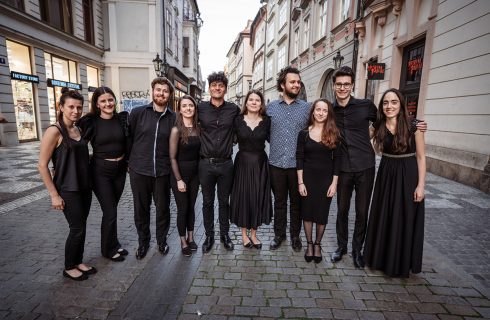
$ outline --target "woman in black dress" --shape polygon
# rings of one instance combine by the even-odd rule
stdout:
[[[102,212],[101,233],[101,252],[104,257],[117,262],[124,261],[128,251],[122,248],[117,236],[117,207],[125,186],[127,169],[126,144],[128,135],[127,112],[116,113],[116,97],[111,89],[103,86],[96,89],[93,93],[90,112],[79,120],[78,124],[83,133],[83,139],[90,141],[93,151],[91,162],[91,169],[93,185],[93,190],[100,204]]]
[[[39,171],[51,198],[52,208],[63,212],[68,223],[70,231],[65,246],[65,266],[63,272],[63,276],[76,281],[86,280],[88,276],[97,272],[95,268],[82,263],[86,230],[86,223],[91,204],[92,194],[89,171],[89,153],[87,143],[81,136],[81,130],[74,124],[80,119],[83,108],[83,96],[76,91],[63,88],[59,103],[59,109],[56,123],[47,128],[41,142],[39,160]],[[48,166],[50,159],[54,167],[54,174],[52,177]]]
[[[191,96],[185,95],[179,99],[178,109],[175,126],[171,129],[169,148],[170,157],[172,169],[171,180],[171,185],[177,207],[177,226],[181,242],[181,248],[183,256],[191,256],[192,251],[197,250],[197,245],[194,240],[193,234],[195,219],[195,204],[199,188],[199,179],[198,172],[200,148],[199,128],[198,123],[196,102]]]
[[[325,99],[318,99],[313,104],[310,111],[308,127],[298,134],[296,159],[297,158],[298,189],[301,196],[300,209],[307,241],[307,247],[304,258],[308,262],[318,263],[322,261],[321,242],[328,219],[330,205],[332,198],[336,193],[338,177],[340,166],[340,151],[337,147],[339,139],[339,131],[335,124],[333,109],[331,103]],[[312,240],[313,223],[316,223],[316,238],[314,244]]]
[[[272,216],[272,206],[268,159],[265,149],[265,141],[269,139],[270,127],[270,119],[265,113],[265,105],[262,93],[257,90],[252,90],[247,93],[241,115],[235,117],[234,128],[239,149],[234,161],[234,178],[231,195],[230,206],[231,222],[241,228],[243,245],[247,248],[254,247],[261,250],[262,244],[258,239],[256,233],[259,226],[263,224],[269,224]],[[250,238],[246,233],[250,229]]]
[[[374,134],[374,145],[376,150],[382,153],[382,157],[378,171],[371,204],[371,208],[364,252],[367,265],[374,269],[382,270],[386,275],[394,277],[408,277],[410,272],[417,273],[421,272],[424,235],[424,219],[425,215],[424,200],[425,177],[426,169],[424,134],[416,126],[418,120],[410,120],[406,108],[402,94],[397,89],[389,89],[383,95],[380,102]]]

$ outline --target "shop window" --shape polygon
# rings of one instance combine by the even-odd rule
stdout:
[[[93,44],[95,43],[94,34],[93,10],[93,0],[83,0],[82,4],[83,8],[83,12],[85,36],[85,40],[90,43]]]
[[[41,19],[49,24],[54,27],[68,33],[72,34],[72,13],[71,0],[40,0],[39,2],[41,14]]]
[[[376,88],[378,83],[378,80],[366,80],[366,85],[365,98],[370,100],[374,102],[373,103],[377,104],[377,101],[374,101],[375,97]],[[376,63],[378,62],[377,58],[372,58],[374,59],[370,59],[368,63]]]
[[[3,3],[15,8],[21,11],[24,11],[24,1],[22,0],[0,0],[0,3]]]
[[[403,52],[402,66],[400,84],[400,90],[404,95],[408,112],[410,116],[417,116],[418,100],[423,68],[423,61],[425,45],[425,39],[406,47]]]
[[[31,82],[16,80],[11,80],[12,91],[17,128],[19,141],[30,141],[38,139],[37,128],[37,116],[35,108],[33,89],[33,83]],[[32,73],[30,54],[29,47],[12,41],[7,40],[6,43],[10,71],[21,72],[21,73],[30,74]]]
[[[91,89],[99,87],[99,80],[98,69],[93,67],[87,66],[87,83],[89,88],[88,97],[89,111],[91,108],[91,102],[93,93]]]

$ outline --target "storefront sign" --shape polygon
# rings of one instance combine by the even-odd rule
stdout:
[[[79,90],[83,89],[82,88],[81,84],[73,83],[60,80],[52,79],[47,79],[47,85],[51,87],[66,87],[70,89]]]
[[[95,92],[95,91],[97,88],[98,87],[89,86],[88,88],[88,92]]]
[[[412,75],[416,73],[420,70],[421,70],[423,66],[423,62],[422,58],[419,57],[408,61],[408,72]]]
[[[11,79],[13,80],[17,80],[30,82],[39,83],[39,77],[34,75],[26,74],[12,71],[11,74]]]
[[[385,70],[385,64],[383,63],[371,63],[367,65],[367,79],[370,80],[384,80]]]
[[[177,89],[186,93],[187,93],[187,86],[183,84],[176,80],[174,80],[174,84]]]

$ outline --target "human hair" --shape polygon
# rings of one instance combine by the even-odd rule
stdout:
[[[384,92],[380,100],[377,113],[377,119],[374,125],[375,128],[373,141],[376,151],[383,152],[383,146],[388,130],[386,126],[386,116],[383,110],[383,102],[386,95],[391,92],[396,94],[400,102],[400,110],[397,116],[396,132],[394,134],[392,148],[394,153],[401,153],[406,151],[410,143],[410,121],[403,96],[401,92],[393,87]]]
[[[222,82],[227,89],[228,85],[228,79],[224,73],[225,72],[219,71],[221,72],[214,72],[209,75],[208,75],[207,79],[209,87],[213,82]]]
[[[65,105],[66,99],[70,98],[81,101],[83,106],[84,100],[83,96],[79,92],[75,90],[71,90],[64,86],[61,90],[61,94],[59,102],[59,108],[58,112],[57,119],[62,137],[62,143],[69,148],[70,147],[69,136],[68,131],[65,124],[63,120],[63,113],[61,107]]]
[[[263,116],[266,114],[266,110],[265,106],[264,97],[261,91],[256,89],[252,89],[246,94],[243,106],[241,112],[241,114],[245,115],[248,114],[248,110],[246,106],[248,99],[249,98],[251,94],[255,94],[259,96],[261,101],[261,106],[259,111],[259,115],[262,116]]]
[[[197,104],[194,98],[189,95],[184,95],[179,99],[178,103],[178,107],[176,117],[175,125],[179,132],[180,140],[182,144],[187,144],[189,139],[190,133],[186,127],[183,120],[182,114],[180,113],[182,102],[185,99],[190,100],[194,106],[195,112],[192,121],[192,129],[197,131],[196,132],[198,136],[200,133],[200,128],[198,123],[198,119]]]
[[[327,118],[323,126],[321,136],[321,143],[331,149],[335,148],[340,136],[340,132],[335,122],[335,118],[332,104],[327,99],[321,98],[314,101],[311,107],[309,115],[308,127],[315,123],[314,112],[315,108],[318,103],[322,102],[326,103],[328,107],[328,111]]]
[[[300,71],[296,68],[291,66],[287,66],[281,69],[277,78],[277,86],[276,84],[277,89],[279,92],[283,92],[283,90],[281,86],[283,84],[285,84],[287,75],[288,74],[290,73],[300,75]]]
[[[89,113],[95,115],[100,115],[101,111],[99,110],[101,109],[97,107],[98,100],[100,96],[107,93],[111,95],[114,98],[115,104],[117,100],[116,97],[114,93],[110,88],[105,86],[101,86],[96,89],[93,93],[91,101],[91,105],[90,108]],[[115,115],[116,111],[114,108],[114,113]]]
[[[336,82],[336,78],[338,77],[347,76],[351,77],[351,82],[354,83],[355,81],[355,74],[351,68],[347,66],[342,66],[335,71],[332,76],[332,81],[334,85]]]

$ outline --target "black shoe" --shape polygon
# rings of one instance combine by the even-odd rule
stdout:
[[[270,244],[270,250],[277,250],[281,245],[281,244],[285,239],[285,237],[276,237],[278,236],[274,237]]]
[[[158,250],[159,250],[161,254],[166,255],[167,255],[169,251],[169,247],[167,243],[163,243],[158,245]]]
[[[318,256],[314,254],[313,259],[316,264],[320,263],[321,262],[323,258],[321,254],[321,244],[316,242],[315,241],[314,246],[318,246],[320,249],[320,256]]]
[[[192,251],[196,251],[198,248],[198,247],[196,243],[196,242],[193,241],[189,242],[187,240],[187,243],[189,247]]]
[[[120,248],[117,250],[117,254],[118,253],[122,256],[127,256],[129,253],[126,249]]]
[[[109,258],[112,261],[117,262],[121,262],[125,260],[124,256],[121,253],[117,252],[117,253],[113,255],[113,256]]]
[[[291,244],[294,251],[297,252],[301,251],[302,247],[302,243],[299,237],[293,237],[291,240]]]
[[[311,246],[313,246],[313,242],[311,241],[307,241],[307,248],[305,252],[304,258],[307,263],[308,261],[308,263],[312,261],[314,256],[312,255],[307,255],[308,250],[311,244]]]
[[[83,273],[79,276],[77,277],[72,276],[65,271],[67,270],[63,270],[63,276],[75,281],[81,281],[86,280],[88,279],[88,275],[84,273],[84,272],[80,270]]]
[[[84,274],[88,276],[88,275],[92,275],[97,273],[98,270],[94,267],[90,267],[89,269],[85,270],[83,270],[77,267],[78,270]]]
[[[207,236],[205,240],[202,245],[202,249],[203,253],[208,253],[213,248],[214,242],[214,237],[212,236]]]
[[[136,251],[136,259],[138,260],[143,259],[146,255],[148,251],[149,247],[149,245],[145,245],[141,246],[141,244]]]
[[[182,254],[187,257],[191,256],[192,255],[192,251],[190,247],[188,246],[184,247],[182,249]]]
[[[341,260],[343,255],[347,253],[347,250],[342,248],[338,247],[336,251],[331,255],[331,262],[335,263]]]
[[[359,269],[363,269],[365,265],[364,261],[363,256],[360,251],[356,251],[352,252],[352,257],[353,263],[355,267],[355,268]]]
[[[220,238],[220,240],[223,244],[226,250],[230,251],[234,249],[234,245],[231,239],[227,233],[226,235],[222,235]]]
[[[262,243],[258,242],[260,243],[254,243],[250,237],[249,240],[250,242],[254,248],[260,250],[262,247]]]
[[[243,242],[243,246],[246,248],[252,248],[254,246],[251,239],[247,236],[248,241],[247,243]]]

